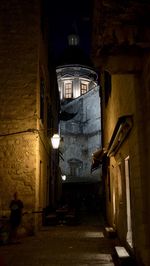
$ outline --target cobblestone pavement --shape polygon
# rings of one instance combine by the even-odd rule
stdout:
[[[6,265],[7,266],[68,266],[66,265],[75,266],[87,266],[89,265],[96,266],[100,265],[105,266],[111,266],[115,265],[112,258],[113,248],[116,244],[118,240],[116,239],[110,239],[105,236],[104,232],[104,228],[102,223],[100,223],[100,219],[97,219],[90,216],[88,219],[83,220],[80,224],[75,226],[59,225],[55,226],[43,227],[39,233],[35,236],[23,238],[19,244],[0,246],[0,254],[1,260],[5,261],[0,263],[0,266]]]

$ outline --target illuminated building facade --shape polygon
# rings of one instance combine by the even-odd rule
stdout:
[[[95,0],[93,22],[93,60],[100,74],[101,84],[102,106],[102,143],[107,153],[103,158],[103,178],[105,182],[106,196],[106,213],[108,222],[117,232],[122,244],[134,255],[138,262],[138,265],[144,265],[148,266],[150,262],[149,252],[150,248],[150,192],[150,180],[149,176],[150,170],[150,136],[150,92],[149,88],[150,74],[150,29],[149,18],[150,6],[147,1],[124,1],[120,3],[116,1],[103,1]]]
[[[1,75],[0,86],[1,95],[0,114],[0,156],[1,160],[0,173],[0,215],[9,215],[9,204],[15,191],[17,191],[24,204],[24,211],[30,213],[23,216],[23,226],[28,233],[36,231],[41,223],[42,214],[37,212],[42,211],[49,203],[50,201],[54,202],[55,198],[55,192],[54,185],[57,183],[54,177],[58,176],[57,161],[57,152],[52,151],[49,139],[51,135],[57,131],[59,106],[59,99],[55,72],[50,70],[51,79],[53,82],[49,83],[48,59],[47,40],[46,38],[47,34],[45,25],[44,14],[41,10],[40,1],[31,1],[30,2],[22,1],[2,1],[0,11],[0,32],[1,36],[0,51],[0,71]]]
[[[78,35],[69,35],[69,45],[68,47],[60,59],[57,69],[57,75],[61,104],[61,111],[64,117],[60,121],[60,132],[63,140],[60,149],[63,158],[60,162],[61,174],[66,176],[66,180],[63,182],[64,186],[69,184],[82,183],[92,183],[101,181],[101,170],[100,166],[95,172],[91,173],[92,153],[101,148],[101,123],[100,100],[98,80],[98,76],[91,63],[79,48],[78,39]]]

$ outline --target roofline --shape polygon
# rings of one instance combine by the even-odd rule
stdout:
[[[58,69],[59,68],[72,67],[76,66],[77,67],[81,67],[92,70],[94,72],[95,72],[97,71],[93,69],[95,68],[91,66],[91,67],[86,65],[78,64],[62,64],[64,65],[59,65],[55,68]]]

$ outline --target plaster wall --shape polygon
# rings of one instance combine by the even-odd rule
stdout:
[[[108,196],[108,190],[107,193],[107,213],[109,222],[117,228],[118,235],[122,241],[126,242],[127,228],[127,222],[125,219],[126,215],[126,198],[125,175],[125,164],[124,160],[129,156],[130,168],[130,182],[131,204],[131,212],[133,236],[133,245],[139,257],[143,257],[146,262],[148,259],[148,254],[146,254],[146,250],[148,250],[148,243],[147,232],[149,231],[147,217],[146,219],[147,206],[146,201],[148,203],[147,195],[148,191],[146,193],[148,182],[146,185],[145,170],[148,166],[146,163],[148,154],[146,151],[145,140],[142,135],[147,134],[149,126],[148,127],[147,118],[148,112],[144,112],[143,105],[139,99],[142,99],[146,92],[144,83],[142,84],[140,75],[128,74],[112,75],[112,88],[111,95],[108,102],[107,108],[105,108],[103,112],[104,116],[103,118],[104,136],[103,135],[105,148],[109,143],[118,118],[123,115],[133,115],[133,127],[129,135],[115,155],[116,156],[110,158],[110,189],[111,197],[109,201]],[[118,189],[119,183],[120,182],[122,194],[120,198]],[[120,178],[118,175],[118,166],[120,169]],[[149,108],[147,102],[146,100],[146,108]],[[115,199],[113,199],[113,195],[115,195]],[[142,147],[143,152],[140,151]],[[115,213],[114,210],[114,204],[115,206]]]
[[[99,169],[92,174],[91,175],[90,171],[92,160],[92,153],[97,149],[101,148],[101,139],[100,108],[99,87],[96,88],[83,95],[80,97],[65,105],[65,111],[74,113],[77,112],[77,114],[74,118],[70,120],[65,122],[61,121],[60,127],[62,136],[64,141],[62,149],[64,161],[60,161],[61,172],[67,175],[70,181],[89,181],[100,180],[101,170]],[[70,176],[70,172],[69,159],[74,159],[80,160],[81,164],[79,171],[79,173],[76,177]]]
[[[149,35],[149,14],[150,6],[147,1],[135,1],[119,2],[110,0],[106,1],[94,0],[93,19],[93,59],[98,68],[101,73],[105,70],[111,74],[111,80],[112,86],[107,105],[105,101],[105,94],[107,89],[101,78],[102,86],[102,140],[107,149],[114,129],[118,119],[121,115],[133,114],[133,126],[131,132],[126,138],[115,155],[110,157],[110,164],[106,166],[107,170],[107,176],[105,176],[105,180],[107,195],[107,202],[106,206],[109,223],[116,227],[123,244],[127,246],[126,237],[127,226],[126,219],[126,197],[124,160],[129,156],[130,170],[131,215],[132,220],[133,240],[133,247],[132,251],[137,259],[138,265],[144,265],[148,266],[150,262],[149,252],[150,248],[149,232],[150,224],[149,214],[150,204],[149,190],[150,186],[149,177],[150,166],[149,162],[150,158],[149,139],[150,127],[149,118],[150,112],[149,67],[150,58],[149,51]],[[120,170],[121,181],[119,181],[118,174]],[[122,194],[120,191],[119,187],[122,187]],[[110,179],[108,178],[110,171]],[[114,209],[113,199],[115,204]]]

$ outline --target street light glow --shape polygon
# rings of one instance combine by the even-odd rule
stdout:
[[[51,137],[51,141],[53,149],[58,149],[59,148],[60,140],[60,136],[58,134],[54,134],[52,138]]]
[[[62,175],[62,180],[65,181],[66,179],[66,175]]]

